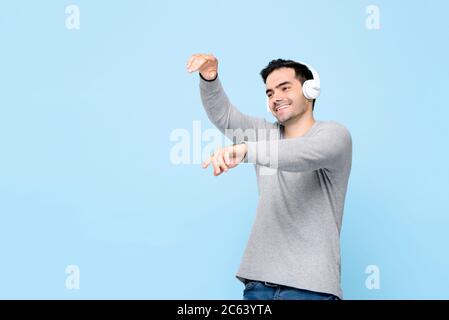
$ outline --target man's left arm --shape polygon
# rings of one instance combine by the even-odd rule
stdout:
[[[343,167],[351,161],[352,155],[352,141],[351,136],[348,130],[342,126],[337,124],[332,124],[316,132],[313,136],[301,137],[287,139],[266,141],[262,140],[230,146],[217,150],[208,160],[203,163],[203,168],[207,168],[211,163],[214,168],[214,175],[217,176],[242,162],[253,163],[264,166],[285,171],[298,172],[314,171],[320,169],[326,168],[330,170],[337,170]]]
[[[342,167],[352,155],[352,140],[349,131],[341,125],[335,124],[326,128],[322,128],[312,136],[300,137],[280,140],[266,141],[246,142],[247,162],[285,171],[302,172],[313,171],[326,168],[330,170],[338,169]]]

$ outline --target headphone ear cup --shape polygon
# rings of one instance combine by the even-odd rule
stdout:
[[[317,99],[320,93],[320,86],[318,82],[314,80],[306,80],[303,85],[303,93],[306,98],[312,100]]]

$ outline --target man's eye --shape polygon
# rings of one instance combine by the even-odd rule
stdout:
[[[288,90],[290,88],[288,87],[284,87],[283,90],[284,91]]]

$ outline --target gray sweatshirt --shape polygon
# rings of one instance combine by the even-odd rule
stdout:
[[[200,88],[202,103],[211,122],[230,139],[237,143],[245,142],[249,146],[245,162],[254,163],[257,177],[259,200],[254,224],[236,277],[242,281],[246,279],[264,281],[307,290],[333,294],[342,298],[342,292],[340,282],[341,265],[340,258],[340,233],[345,199],[351,167],[352,155],[352,142],[350,133],[346,128],[335,122],[316,121],[303,137],[284,139],[284,127],[277,122],[271,123],[262,118],[253,117],[243,114],[233,106],[224,91],[219,79],[208,82],[200,78]],[[247,130],[249,134],[242,134],[242,130]]]

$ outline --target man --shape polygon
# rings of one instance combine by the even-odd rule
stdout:
[[[340,233],[345,200],[352,159],[352,143],[351,136],[347,129],[336,122],[316,121],[313,114],[315,100],[306,97],[303,88],[305,81],[313,79],[313,73],[306,65],[290,60],[273,60],[260,72],[266,86],[267,101],[271,112],[277,121],[272,123],[260,118],[244,115],[231,104],[222,87],[218,75],[218,61],[212,54],[196,54],[189,59],[187,66],[189,72],[199,71],[201,98],[208,117],[222,132],[229,130],[254,130],[255,134],[231,146],[219,149],[202,164],[205,169],[212,163],[215,177],[244,162],[254,163],[257,175],[259,198],[256,218],[236,277],[245,284],[243,299],[342,299],[340,281]],[[270,154],[267,160],[267,149]]]

